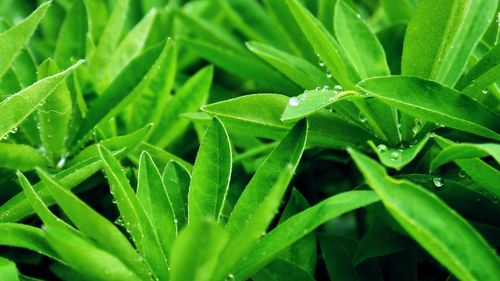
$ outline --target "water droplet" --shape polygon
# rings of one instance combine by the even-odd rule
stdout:
[[[19,128],[15,127],[11,129],[10,132],[11,134],[15,134],[18,130],[18,129]]]
[[[233,280],[235,277],[233,276],[235,275],[231,273],[229,274],[227,279],[229,280]]]
[[[343,87],[341,85],[337,85],[334,87],[334,91],[337,92],[342,92],[343,91]]]
[[[57,164],[57,168],[61,169],[62,168],[64,167],[66,161],[66,157],[61,157]]]
[[[393,161],[399,160],[401,156],[401,152],[396,150],[395,150],[393,151],[392,151],[390,155],[390,159]]]
[[[8,140],[9,136],[9,134],[7,134],[3,136],[2,139],[4,140]]]
[[[483,89],[481,92],[484,94],[488,94],[488,89]]]
[[[321,61],[320,60],[319,65],[320,67],[324,67],[326,65]]]
[[[322,92],[327,92],[329,90],[329,86],[327,85],[326,85],[322,88]]]
[[[415,119],[414,121],[414,125],[412,129],[413,135],[413,136],[417,135],[421,128],[421,123],[419,119]]]
[[[321,90],[321,86],[320,88],[319,86],[315,88],[315,91],[320,91]]]
[[[330,79],[333,77],[332,73],[328,71],[326,74],[326,77]]]
[[[359,120],[363,123],[367,121],[366,115],[365,117],[360,111],[359,116]]]
[[[118,203],[117,202],[117,201],[114,197],[112,200],[113,205],[114,204]]]
[[[463,170],[460,170],[458,173],[459,177],[462,178],[463,178],[467,177],[467,173]]]
[[[441,177],[437,176],[433,178],[433,183],[435,187],[439,188],[444,186],[444,179]]]
[[[299,105],[299,101],[297,97],[292,97],[288,100],[290,101],[288,102],[290,106],[297,106]]]
[[[387,146],[385,144],[381,144],[377,146],[377,151],[381,153],[386,153],[387,151]]]

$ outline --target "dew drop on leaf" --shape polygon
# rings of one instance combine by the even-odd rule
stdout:
[[[299,105],[299,101],[297,97],[291,97],[289,100],[289,105],[292,106],[297,106]]]
[[[444,186],[444,179],[442,177],[438,176],[437,176],[433,178],[433,183],[435,187],[439,188]]]
[[[367,121],[366,115],[365,117],[360,111],[359,116],[359,120],[363,123]]]
[[[387,151],[387,146],[383,144],[381,144],[377,146],[377,151],[381,153],[386,153]]]
[[[392,151],[390,155],[390,159],[393,161],[399,160],[401,156],[401,152],[394,150],[396,151]]]

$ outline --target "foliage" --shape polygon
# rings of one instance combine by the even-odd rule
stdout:
[[[3,280],[424,280],[500,280],[500,260],[496,252],[500,246],[500,176],[499,5],[497,0],[262,0],[106,0],[7,0],[0,2],[0,216],[0,275]]]

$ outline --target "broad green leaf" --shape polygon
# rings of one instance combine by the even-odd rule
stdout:
[[[102,164],[97,153],[90,157],[79,162],[72,166],[56,174],[55,177],[60,183],[60,184],[68,189],[72,189],[90,177],[102,168]],[[0,222],[16,222],[28,216],[33,213],[33,209],[23,193],[19,193],[0,206]],[[36,184],[34,187],[38,194],[49,207],[54,201],[49,192],[46,188],[43,188],[41,184]],[[116,158],[123,158],[130,150],[134,148],[137,143],[134,143],[129,146],[113,152]]]
[[[47,159],[36,149],[30,146],[21,144],[0,143],[0,167],[15,170],[31,170],[38,166],[44,167],[48,165]]]
[[[280,119],[285,122],[296,121],[312,114],[322,109],[326,108],[343,99],[361,99],[359,93],[352,91],[344,91],[341,87],[337,86],[331,90],[326,86],[319,90],[307,91],[296,97],[291,98]]]
[[[3,137],[10,133],[15,128],[35,110],[43,100],[45,100],[49,95],[53,93],[64,80],[75,68],[79,66],[81,62],[79,62],[71,67],[59,73],[43,79],[15,94],[8,97],[1,102],[0,103],[0,112],[2,112],[2,116],[0,118],[0,136]]]
[[[216,45],[206,40],[182,38],[178,42],[194,52],[198,55],[208,60],[215,65],[233,74],[246,79],[254,80],[263,85],[265,88],[284,93],[295,93],[301,90],[297,86],[278,73],[271,67],[252,56],[250,52],[246,54]],[[240,67],[244,65],[246,67]]]
[[[296,57],[285,52],[278,50],[271,46],[256,42],[247,42],[246,44],[250,51],[251,51],[267,62],[283,74],[294,83],[305,89],[313,89],[319,86],[333,86],[334,82],[328,78],[329,74],[326,74],[321,70],[307,61],[299,57]]]
[[[378,257],[400,252],[413,248],[415,246],[413,242],[405,236],[398,233],[383,225],[383,224],[375,220],[375,223],[371,226],[358,243],[353,260],[353,264],[358,264],[370,258]]]
[[[377,38],[367,25],[363,21],[358,14],[353,11],[345,1],[337,1],[334,18],[335,32],[337,39],[346,51],[346,53],[361,78],[365,78],[379,76],[386,76],[390,74],[383,48]]]
[[[439,154],[435,156],[431,163],[430,171],[434,171],[441,166],[450,162],[455,161],[460,159],[481,158],[486,157],[491,155],[495,159],[497,163],[500,163],[500,145],[493,143],[476,144],[470,143],[462,143],[458,144],[454,144],[443,149]]]
[[[499,140],[500,123],[498,121],[499,116],[482,105],[452,89],[435,82],[415,77],[402,76],[373,78],[362,81],[357,85],[360,89],[391,105],[420,119],[438,123],[456,129],[497,140]]]
[[[116,49],[112,53],[111,57],[110,57],[100,85],[99,84],[100,89],[105,89],[130,62],[142,51],[144,47],[153,23],[157,15],[156,9],[153,9],[131,30]]]
[[[44,185],[49,191],[51,195],[64,212],[70,219],[73,224],[79,229],[82,234],[91,239],[99,246],[103,249],[114,254],[126,265],[133,269],[139,276],[148,277],[148,272],[144,265],[140,260],[139,256],[128,240],[115,225],[88,206],[76,196],[64,187],[52,176],[39,168],[37,172],[41,179]]]
[[[448,64],[452,64],[454,61],[447,58],[447,53],[450,52],[452,46],[464,23],[467,13],[472,1],[470,0],[422,0],[417,9],[415,14],[409,22],[405,36],[404,42],[402,62],[402,74],[407,75],[417,76],[434,80],[440,82],[444,82],[448,68]],[[445,84],[449,86],[453,85]]]
[[[466,280],[494,280],[500,278],[500,260],[493,250],[471,225],[434,195],[416,184],[405,180],[395,180],[387,175],[383,167],[373,160],[353,150],[349,150],[351,155],[365,178],[369,186],[377,192],[388,211],[409,234],[428,252],[455,275]]]
[[[297,22],[300,27],[322,62],[323,62],[331,72],[334,78],[346,89],[353,89],[355,83],[360,79],[353,72],[352,67],[346,59],[345,51],[333,37],[311,13],[297,0],[286,0],[288,5]]]
[[[223,121],[229,132],[236,133],[246,136],[261,137],[275,139],[281,139],[285,134],[294,124],[280,122],[281,115],[290,99],[285,96],[273,94],[253,94],[208,105],[202,108],[203,111],[216,116]],[[369,139],[377,139],[363,128],[346,120],[338,114],[327,112],[319,112],[309,117],[309,131],[308,139],[310,145],[315,146],[339,148],[353,145],[358,146],[364,146]]]
[[[367,142],[373,150],[377,155],[381,162],[387,167],[393,168],[397,170],[401,169],[414,160],[423,149],[427,143],[429,139],[429,133],[416,143],[404,148],[400,147],[388,147],[384,144],[375,145],[372,141]]]
[[[170,281],[182,281],[186,280],[197,281],[208,281],[213,280],[212,275],[217,266],[217,260],[227,241],[227,235],[217,223],[210,221],[200,221],[189,224],[180,234],[178,238],[175,242],[170,256],[172,271],[171,269]]]
[[[118,0],[115,4],[112,12],[103,31],[95,50],[89,59],[88,64],[88,69],[95,86],[99,87],[100,84],[104,78],[105,71],[109,62],[109,57],[115,50],[120,40],[123,31],[127,13],[129,6],[129,0]]]
[[[59,260],[58,255],[51,247],[46,240],[44,231],[38,228],[31,226],[23,224],[11,223],[0,223],[0,234],[2,238],[0,241],[0,245],[4,246],[17,247],[27,249],[44,255],[54,259]],[[0,219],[2,215],[0,212]]]
[[[313,276],[309,273],[299,266],[295,264],[285,260],[278,258],[270,263],[265,267],[252,276],[252,280],[259,281],[285,281],[292,280],[311,281],[315,280]]]
[[[14,262],[2,257],[0,257],[0,276],[2,276],[2,280],[7,281],[19,281],[19,273],[16,266],[15,262]]]
[[[0,77],[3,76],[19,53],[28,42],[30,38],[36,29],[39,23],[44,16],[51,2],[46,2],[38,7],[33,13],[17,25],[0,34],[0,43],[2,56],[0,58]]]
[[[83,143],[89,136],[93,129],[98,125],[108,120],[116,115],[136,98],[140,95],[142,91],[150,82],[160,70],[157,64],[161,62],[163,57],[167,54],[171,44],[161,44],[150,49],[130,62],[127,66],[101,95],[93,102],[88,111],[87,116],[75,137],[79,144]]]
[[[189,188],[188,198],[189,222],[191,223],[209,219],[220,222],[223,208],[228,190],[232,167],[232,157],[231,146],[227,132],[220,120],[214,118],[208,127],[206,131],[200,146],[193,169],[191,182]]]
[[[196,111],[205,104],[208,98],[212,82],[213,72],[213,67],[209,66],[200,70],[185,83],[174,96],[166,104],[155,128],[149,140],[149,142],[160,147],[166,147],[183,134],[191,121],[181,116],[182,114]]]
[[[54,163],[65,158],[66,150],[66,145],[68,126],[72,113],[72,102],[70,92],[64,80],[42,103],[42,105],[37,108],[38,118],[38,125],[40,133],[41,143],[46,152],[47,157]],[[58,67],[54,61],[48,59],[41,64],[38,69],[38,75],[40,80],[44,78],[58,73],[59,71]]]
[[[164,170],[162,175],[162,179],[168,195],[172,203],[173,209],[174,209],[175,217],[178,221],[178,229],[182,229],[183,226],[187,224],[188,218],[188,196],[189,188],[191,177],[187,169],[182,165],[175,161],[169,161]]]
[[[444,63],[440,70],[437,81],[443,81],[444,85],[454,86],[461,76],[465,68],[469,58],[485,33],[489,25],[494,20],[495,11],[497,11],[498,1],[494,0],[485,0],[481,1],[470,1],[470,5],[467,9],[465,19],[463,19],[463,24],[460,28],[452,44],[446,52],[446,57],[443,58]],[[451,29],[455,27],[447,26],[446,29]],[[458,2],[468,2],[464,0],[455,1]]]
[[[59,254],[66,264],[90,280],[97,280],[104,281],[113,280],[117,281],[122,280],[141,280],[137,275],[122,263],[118,258],[107,252],[98,248],[89,241],[78,235],[64,230],[52,227],[48,227],[46,237],[51,246]]]
[[[307,125],[306,121],[302,121],[295,126],[271,153],[258,168],[255,174],[245,188],[232,211],[225,228],[229,235],[230,239],[220,261],[222,265],[217,271],[217,277],[221,278],[231,273],[234,268],[248,253],[258,241],[260,237],[267,230],[281,203],[281,202],[304,150],[306,141]]]
[[[262,238],[243,261],[239,263],[234,272],[235,280],[245,280],[278,255],[281,251],[309,233],[322,224],[336,217],[348,212],[373,203],[379,200],[376,194],[370,191],[350,191],[333,196],[293,216],[283,223],[278,226]]]
[[[67,67],[77,59],[84,59],[85,57],[86,36],[88,29],[87,20],[87,16],[84,3],[85,0],[76,0],[72,2],[70,10],[66,13],[63,24],[61,26],[55,48],[54,59],[59,67]]]
[[[161,279],[165,279],[168,275],[166,255],[162,252],[159,241],[151,222],[144,209],[133,190],[118,160],[113,156],[111,152],[102,146],[98,146],[99,153],[103,164],[104,171],[107,176],[111,191],[116,201],[116,203],[127,230],[130,234],[136,246],[140,253],[148,263],[156,276]]]
[[[162,247],[163,253],[169,253],[173,243],[177,236],[177,221],[172,204],[161,176],[160,172],[153,161],[151,157],[147,152],[143,152],[140,157],[138,176],[137,196],[156,232],[158,237],[162,237],[159,241]]]

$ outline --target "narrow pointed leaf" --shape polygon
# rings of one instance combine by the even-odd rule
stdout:
[[[29,16],[17,25],[6,31],[0,34],[0,52],[3,54],[0,58],[0,77],[2,77],[8,69],[23,47],[25,46],[36,29],[39,23],[44,16],[51,2],[46,2],[41,5]]]
[[[44,167],[48,165],[47,159],[36,149],[30,146],[21,144],[0,143],[0,167],[15,170],[23,170],[21,171],[31,170],[38,166]]]
[[[377,155],[382,163],[386,166],[398,170],[402,169],[404,167],[417,157],[419,153],[423,150],[429,139],[429,135],[426,135],[419,141],[417,143],[405,148],[397,147],[388,147],[384,144],[380,144],[377,146],[371,141],[367,142],[370,146]]]
[[[200,146],[193,169],[188,198],[189,214],[189,223],[211,219],[219,222],[228,189],[232,166],[232,153],[229,138],[225,129],[220,120],[216,118],[211,121],[206,131]]]
[[[157,277],[161,279],[167,278],[168,273],[167,268],[167,261],[165,256],[161,249],[158,238],[148,217],[142,205],[141,205],[117,159],[106,148],[99,146],[98,149],[102,161],[105,174],[107,175],[111,190],[115,199],[122,218],[139,251],[144,257]]]
[[[75,68],[80,64],[80,62],[59,73],[43,79],[15,94],[8,97],[1,102],[0,103],[0,112],[2,112],[2,116],[0,118],[0,136],[3,137],[8,134],[34,111],[38,107],[40,103],[56,90],[58,87],[71,72]]]
[[[17,269],[15,262],[12,261],[2,257],[0,257],[0,275],[4,281],[19,281],[19,272]]]
[[[447,147],[436,156],[432,159],[430,170],[434,171],[441,166],[450,162],[462,159],[478,158],[482,158],[488,156],[492,156],[498,164],[500,161],[500,145],[493,143],[476,144],[470,143],[463,143],[459,144],[454,144]]]
[[[351,155],[364,176],[369,186],[377,192],[388,211],[409,234],[425,249],[435,258],[455,275],[468,280],[494,280],[500,278],[500,260],[493,250],[471,225],[434,195],[423,188],[411,182],[404,180],[395,180],[387,175],[383,167],[370,158],[352,150]]]
[[[498,121],[499,116],[482,105],[452,89],[444,86],[436,82],[419,78],[406,76],[395,76],[391,77],[385,77],[368,79],[359,83],[358,87],[363,90],[389,104],[420,119],[438,123],[455,129],[464,131],[497,140],[500,140],[500,124]]]
[[[76,226],[80,230],[82,234],[96,242],[97,245],[111,253],[116,254],[118,258],[136,272],[140,276],[147,277],[148,273],[143,263],[140,261],[139,256],[126,237],[108,220],[92,209],[67,189],[62,186],[55,178],[39,168],[37,172],[46,187],[49,191],[51,195],[64,212]]]
[[[15,247],[27,249],[44,255],[51,258],[58,260],[58,254],[52,249],[47,241],[46,242],[44,231],[39,228],[23,224],[11,223],[0,223],[0,235],[3,239],[0,239],[0,245],[5,246]]]
[[[191,179],[190,175],[188,171],[185,167],[175,161],[170,161],[166,166],[164,170],[162,175],[162,179],[169,197],[172,203],[172,204],[176,219],[178,220],[178,229],[180,229],[187,223],[188,219],[188,197],[189,187]]]

